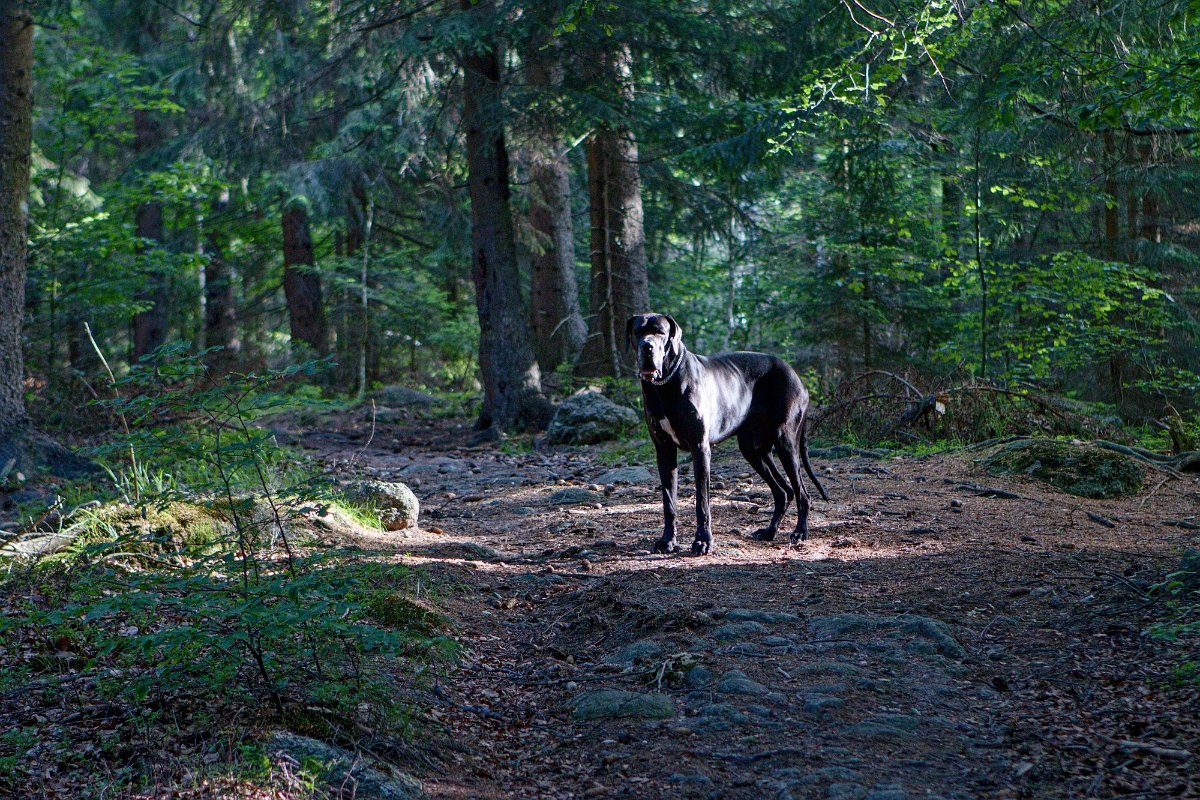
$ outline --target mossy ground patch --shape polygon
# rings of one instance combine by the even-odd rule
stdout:
[[[1087,444],[1067,442],[1049,439],[1027,439],[1004,445],[985,459],[984,465],[993,475],[1027,475],[1070,494],[1087,498],[1104,499],[1129,496],[1137,493],[1141,489],[1144,477],[1142,467],[1124,455]]]

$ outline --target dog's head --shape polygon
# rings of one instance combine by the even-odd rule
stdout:
[[[626,331],[627,350],[631,348],[635,349],[637,370],[640,378],[645,381],[656,382],[663,380],[670,366],[672,358],[678,358],[682,353],[682,331],[680,326],[670,315],[652,313],[632,316],[627,322]]]

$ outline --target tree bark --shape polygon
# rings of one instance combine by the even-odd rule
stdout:
[[[1151,172],[1153,165],[1153,139],[1151,142],[1142,142],[1139,149],[1144,169],[1146,187],[1142,196],[1142,220],[1141,235],[1147,242],[1156,243],[1162,243],[1162,236],[1157,195],[1153,187]]]
[[[622,128],[598,128],[588,140],[588,175],[591,210],[591,299],[589,336],[580,359],[578,373],[585,375],[620,375],[625,323],[629,316],[649,311],[648,277],[646,261],[637,141],[631,130]],[[617,47],[599,57],[599,70],[609,84],[619,87],[620,100],[627,102],[632,98],[632,57],[627,47]]]
[[[1116,260],[1120,257],[1118,191],[1115,174],[1116,170],[1115,150],[1112,131],[1105,131],[1102,135],[1104,158],[1103,168],[1104,172],[1103,192],[1105,196],[1103,215],[1105,247],[1105,257],[1111,260]]]
[[[531,192],[530,199],[530,224],[538,239],[531,260],[531,322],[535,354],[541,369],[548,373],[564,363],[574,363],[588,334],[580,309],[575,266],[574,233],[571,202],[570,171],[565,149],[549,114],[543,113],[529,150]],[[555,57],[532,48],[526,60],[530,85],[546,91],[562,83],[562,67]]]
[[[217,224],[209,224],[205,239],[208,260],[204,268],[205,296],[204,343],[206,348],[218,347],[222,349],[210,356],[210,364],[220,372],[227,371],[236,360],[241,348],[237,325],[237,307],[234,269],[226,259],[220,234],[221,224],[220,216],[227,210],[229,201],[228,191],[223,191],[212,203],[212,214],[218,218]]]
[[[289,315],[292,342],[304,342],[317,356],[327,353],[327,333],[320,277],[314,272],[315,260],[305,201],[295,199],[286,204],[282,217],[282,225],[284,260],[284,289]]]
[[[0,0],[0,461],[7,461],[16,455],[8,452],[28,428],[23,389],[22,328],[26,271],[27,224],[32,134],[32,90],[33,21],[30,6],[25,3]],[[4,471],[6,464],[0,462],[0,471]]]
[[[136,361],[165,343],[169,326],[169,309],[170,303],[168,275],[162,269],[146,270],[144,286],[135,293],[135,300],[149,307],[134,315],[131,360]],[[138,253],[141,257],[161,246],[165,239],[162,204],[154,201],[140,204],[135,211],[135,231],[139,240]],[[148,111],[138,109],[134,114],[135,152],[141,155],[157,146],[161,135],[160,126]]]
[[[533,353],[528,318],[521,294],[510,200],[509,172],[502,118],[500,63],[497,44],[493,38],[463,55],[463,112],[472,221],[472,271],[481,336],[479,358],[484,388],[483,410],[476,427],[495,432],[510,428],[546,424],[549,407],[541,393],[539,367]],[[493,16],[496,10],[491,0],[462,0],[463,10]]]
[[[9,481],[18,473],[28,474],[43,468],[60,477],[76,477],[93,471],[96,467],[31,428],[24,401],[24,372],[22,337],[27,259],[27,234],[32,136],[33,71],[33,25],[32,3],[15,0],[0,0],[0,485]]]

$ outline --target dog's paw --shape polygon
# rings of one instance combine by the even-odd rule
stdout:
[[[769,542],[774,541],[777,531],[769,528],[761,528],[750,534],[750,538],[758,541]]]
[[[653,548],[653,553],[664,554],[676,553],[680,549],[675,539],[665,540],[661,540],[656,541]]]
[[[712,544],[711,540],[707,541],[698,539],[693,542],[691,549],[691,554],[694,556],[710,555],[712,548]]]

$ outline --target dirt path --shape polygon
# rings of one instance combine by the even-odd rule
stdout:
[[[1171,679],[1176,665],[1199,654],[1143,635],[1164,611],[1143,592],[1170,571],[1197,533],[1161,524],[1196,512],[1200,480],[1150,481],[1150,489],[1129,501],[1089,501],[986,475],[962,455],[889,460],[817,459],[833,502],[815,502],[812,537],[804,547],[762,545],[744,537],[763,520],[770,496],[731,447],[721,446],[713,468],[716,556],[701,558],[650,555],[661,521],[655,480],[640,466],[613,471],[596,448],[514,455],[465,445],[469,432],[454,423],[417,421],[378,428],[367,447],[369,415],[360,412],[299,440],[342,470],[409,481],[423,501],[423,529],[397,543],[405,558],[466,587],[450,597],[467,656],[438,683],[428,719],[447,733],[440,756],[446,768],[422,776],[432,798],[706,797],[752,798],[1200,797],[1200,693]],[[690,537],[692,487],[682,474],[682,540]],[[1016,499],[978,497],[964,482],[1006,488]]]

